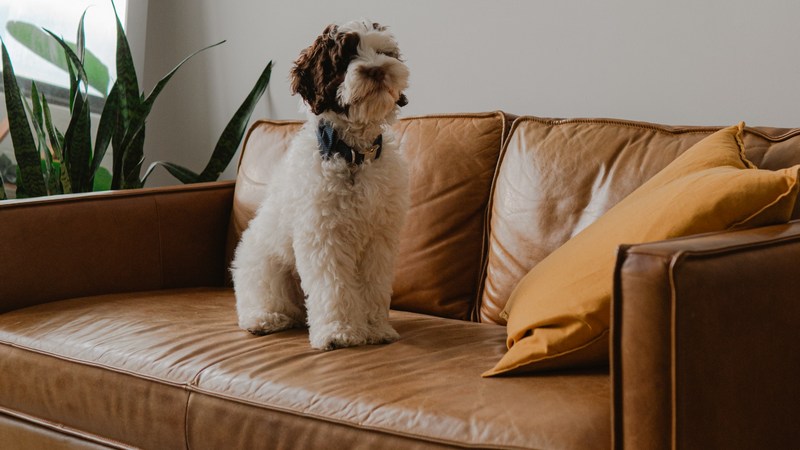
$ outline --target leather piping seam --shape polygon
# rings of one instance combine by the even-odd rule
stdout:
[[[497,110],[496,114],[500,117],[501,123],[501,131],[498,154],[491,180],[487,203],[483,215],[483,219],[482,242],[479,271],[475,297],[470,315],[471,320],[478,323],[482,322],[481,317],[481,311],[486,279],[486,272],[488,264],[489,241],[490,237],[491,223],[490,224],[496,182],[501,160],[502,160],[507,137],[506,133],[508,128],[507,119],[503,112]]]
[[[486,252],[482,252],[482,265],[479,280],[478,297],[476,301],[476,305],[473,320],[482,323],[481,311],[488,273],[489,251],[491,235],[491,224],[494,200],[499,174],[505,157],[510,140],[518,126],[519,118],[515,119],[510,126],[507,134],[505,133],[506,121],[504,115],[503,120],[503,130],[504,134],[501,143],[501,147],[490,187],[489,200],[485,214],[484,222],[485,238],[484,243]]]
[[[609,375],[611,379],[611,432],[611,444],[613,449],[624,449],[624,444],[624,404],[622,392],[623,384],[621,341],[623,323],[621,319],[622,314],[623,292],[621,285],[622,269],[627,258],[630,246],[623,244],[618,248],[614,271],[611,308],[611,320],[609,328],[610,334],[610,360]]]
[[[191,397],[193,393],[191,390],[188,390],[186,398],[184,413],[184,438],[185,448],[188,450],[190,449],[190,440],[189,421],[190,417],[189,410],[189,404]]]
[[[670,294],[670,377],[670,397],[671,401],[670,410],[670,439],[671,449],[677,449],[677,435],[678,431],[677,423],[678,419],[677,402],[677,369],[676,365],[677,359],[677,307],[678,309],[675,276],[675,270],[678,263],[683,260],[686,253],[679,251],[671,258],[668,271]]]
[[[97,444],[108,446],[120,449],[134,449],[136,448],[116,440],[100,436],[48,420],[24,413],[16,411],[0,406],[0,414],[10,417],[14,419],[58,433],[67,435]]]
[[[745,250],[758,249],[767,248],[787,243],[800,242],[800,234],[793,234],[769,239],[765,239],[730,245],[724,245],[713,248],[697,250],[682,250],[674,249],[670,252],[666,254],[661,252],[637,249],[637,245],[632,245],[627,251],[632,254],[659,257],[663,258],[672,255],[673,259],[676,255],[690,255],[694,257],[701,257],[722,255],[732,253],[736,253]],[[685,240],[703,235],[696,235],[662,241],[657,242],[668,242]],[[709,235],[716,235],[728,233],[734,233],[742,230],[728,230],[728,231],[705,233]],[[638,245],[643,245],[654,244],[652,242]],[[762,226],[754,229],[763,228]]]
[[[192,392],[223,400],[236,402],[248,406],[289,414],[300,417],[313,419],[338,425],[401,437],[419,441],[458,446],[464,448],[487,449],[528,449],[530,447],[502,445],[500,444],[488,445],[484,443],[467,443],[460,441],[438,438],[426,435],[412,434],[397,430],[392,430],[343,420],[323,415],[304,412],[280,406],[259,403],[232,395],[226,395],[195,386],[191,388]]]
[[[234,188],[234,180],[228,180],[188,185],[181,185],[151,188],[94,192],[74,194],[64,194],[56,196],[38,197],[23,199],[14,199],[0,203],[0,212],[4,209],[40,207],[46,205],[96,201],[113,201],[119,198],[143,198],[164,195],[178,195],[186,193],[213,190],[225,190]]]
[[[667,127],[652,123],[630,121],[622,119],[598,118],[570,118],[566,119],[554,118],[544,118],[533,116],[521,116],[516,120],[521,122],[526,121],[536,122],[545,125],[554,126],[574,124],[589,124],[612,125],[649,130],[671,135],[694,134],[715,132],[725,127],[719,126],[685,126]],[[782,142],[800,135],[800,128],[793,128],[780,135],[774,136],[765,133],[753,127],[745,127],[744,132],[758,136],[772,143]]]

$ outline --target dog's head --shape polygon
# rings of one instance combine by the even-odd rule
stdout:
[[[329,112],[348,117],[347,121],[363,123],[384,121],[394,116],[398,107],[408,103],[403,91],[408,87],[409,70],[401,59],[396,41],[386,28],[378,24],[364,21],[355,21],[339,26],[330,24],[311,46],[302,51],[291,71],[291,89],[293,94],[300,94],[312,113],[318,115]]]

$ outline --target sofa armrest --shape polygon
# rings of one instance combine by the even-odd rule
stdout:
[[[234,182],[215,182],[185,186],[71,195],[4,202],[0,205],[0,312],[67,298],[122,292],[198,286],[222,286],[225,279],[225,248],[234,188]]]
[[[787,224],[733,232],[715,233],[621,248],[615,273],[612,321],[612,359],[614,440],[616,448],[781,448],[800,441],[797,407],[800,402],[800,268],[800,221]]]

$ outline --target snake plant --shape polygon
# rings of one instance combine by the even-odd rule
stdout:
[[[46,28],[42,34],[23,24],[13,23],[14,36],[25,36],[36,41],[37,54],[43,55],[55,64],[66,68],[70,83],[70,122],[63,133],[54,126],[47,100],[39,91],[35,83],[31,85],[30,106],[22,95],[4,41],[2,45],[3,80],[12,142],[18,166],[17,186],[18,198],[111,189],[141,188],[156,166],[162,166],[182,183],[215,181],[228,165],[240,143],[253,110],[269,82],[272,66],[271,60],[260,75],[251,91],[224,129],[204,169],[199,174],[174,163],[159,161],[152,163],[142,176],[146,121],[156,99],[179,68],[196,54],[226,42],[220,42],[199,50],[188,56],[160,80],[147,96],[140,89],[127,38],[112,0],[116,19],[116,80],[108,91],[98,124],[97,133],[92,142],[89,85],[105,95],[108,83],[97,61],[85,47],[84,22],[85,12],[79,23],[76,42],[70,43]],[[101,163],[110,144],[112,148],[112,168],[110,176],[105,176]],[[53,56],[53,41],[64,57]],[[0,177],[0,200],[6,197]],[[50,45],[41,40],[45,34],[52,40]],[[110,178],[110,183],[99,182],[101,178]]]

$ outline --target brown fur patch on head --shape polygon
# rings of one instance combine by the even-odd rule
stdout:
[[[312,45],[302,51],[291,71],[291,90],[293,94],[299,94],[309,106],[312,112],[317,115],[325,111],[344,112],[345,108],[337,102],[337,89],[344,79],[347,68],[351,60],[356,56],[360,39],[357,33],[338,33],[337,25],[329,25]]]

